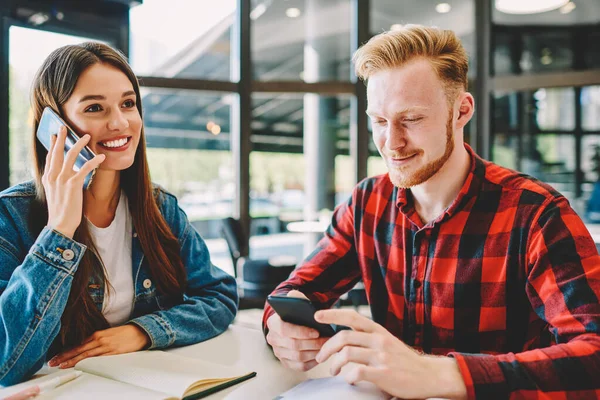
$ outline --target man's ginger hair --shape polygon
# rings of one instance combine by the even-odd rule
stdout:
[[[459,93],[467,90],[468,84],[467,74],[468,70],[468,56],[459,39],[453,31],[419,25],[408,24],[403,26],[399,29],[382,33],[375,36],[357,50],[353,57],[356,75],[366,81],[375,73],[382,70],[399,67],[417,58],[423,58],[429,61],[444,86],[449,101],[453,102]]]

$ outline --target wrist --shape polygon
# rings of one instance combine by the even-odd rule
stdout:
[[[148,348],[151,342],[150,338],[146,332],[141,328],[138,326],[134,324],[129,324],[129,326],[133,328],[135,331],[138,338],[138,342],[139,348],[138,350],[142,350]]]
[[[428,356],[431,366],[432,376],[435,377],[435,384],[430,385],[440,391],[435,393],[435,397],[440,397],[455,400],[460,400],[467,399],[467,389],[465,384],[457,362],[454,358],[448,357]]]
[[[54,226],[52,225],[48,225],[49,228],[54,230],[64,236],[70,239],[73,239],[75,231],[58,225]]]

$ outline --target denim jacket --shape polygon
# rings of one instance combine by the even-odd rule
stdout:
[[[48,356],[48,350],[59,332],[63,313],[74,277],[86,247],[46,226],[36,238],[29,230],[30,205],[35,198],[35,189],[32,181],[11,187],[0,193],[0,387],[16,384],[32,375],[42,367]],[[132,238],[132,269],[135,294],[133,311],[129,321],[144,330],[151,340],[150,348],[154,349],[177,345],[193,344],[213,337],[224,331],[232,321],[236,313],[238,299],[234,278],[212,265],[205,242],[189,222],[186,215],[179,207],[175,196],[157,188],[161,213],[180,243],[182,260],[187,272],[187,284],[182,303],[158,293],[135,231]],[[94,302],[101,310],[104,294],[104,282],[90,282],[88,289]]]

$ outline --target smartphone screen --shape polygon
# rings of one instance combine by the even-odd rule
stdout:
[[[64,153],[66,154],[75,144],[79,140],[79,136],[49,107],[46,107],[42,114],[36,134],[37,138],[44,146],[49,151],[51,140],[51,136],[59,132],[61,126],[65,126],[67,129],[67,136],[66,136]],[[75,171],[79,171],[84,164],[95,157],[94,152],[86,145],[78,155],[73,168]],[[84,188],[88,189],[95,174],[95,169],[86,176],[84,183]]]

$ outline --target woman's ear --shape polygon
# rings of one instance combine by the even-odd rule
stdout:
[[[474,113],[475,106],[473,97],[469,92],[464,92],[459,95],[455,104],[458,109],[458,116],[455,123],[455,129],[462,129],[471,119]]]

